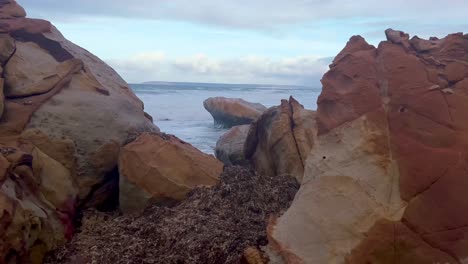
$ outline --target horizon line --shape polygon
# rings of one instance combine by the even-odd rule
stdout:
[[[314,88],[314,86],[312,85],[289,84],[278,84],[258,83],[233,83],[213,82],[200,82],[180,81],[146,81],[144,82],[128,82],[128,84],[146,85],[157,84],[165,84],[163,83],[170,84],[202,84],[213,85],[217,84],[230,85],[252,85],[271,86],[283,86],[304,87],[309,87]],[[321,84],[320,81],[319,84]]]

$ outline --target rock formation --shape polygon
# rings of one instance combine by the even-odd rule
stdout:
[[[127,142],[132,135],[145,131],[159,131],[145,116],[142,103],[116,72],[95,56],[65,39],[56,28],[47,21],[27,18],[24,10],[13,0],[0,0],[0,138],[1,148],[0,205],[0,262],[29,261],[40,263],[43,254],[64,242],[72,234],[71,219],[77,207],[89,202],[95,205],[105,202],[117,189],[108,187],[108,181],[117,182],[115,174],[120,146]]]
[[[387,41],[382,41],[376,49],[359,36],[352,37],[342,52],[337,56],[322,80],[324,90],[318,100],[317,122],[318,136],[307,159],[302,186],[291,208],[280,218],[272,222],[269,228],[270,247],[288,263],[462,263],[468,258],[468,214],[468,206],[464,194],[468,186],[468,126],[466,120],[468,113],[468,38],[460,33],[437,39],[424,40],[398,31],[386,30]]]
[[[250,129],[250,125],[243,125],[239,126],[233,126],[230,130],[220,137],[220,138],[217,142],[215,150],[216,157],[220,160],[226,165],[245,165],[248,163],[245,157],[245,152],[244,147],[247,136]]]
[[[247,159],[251,161],[258,173],[266,175],[290,175],[296,178],[300,183],[304,173],[304,164],[308,154],[313,146],[316,133],[315,116],[314,111],[304,109],[292,96],[289,100],[282,100],[280,106],[270,108],[255,122],[251,126],[245,145],[245,155]]]
[[[70,238],[73,232],[73,219],[75,215],[75,207],[78,194],[78,187],[72,177],[71,171],[58,161],[52,158],[37,147],[30,143],[22,140],[15,141],[10,139],[6,142],[0,141],[0,251],[0,263],[41,263],[42,259],[46,252],[53,249]]]
[[[210,98],[204,101],[204,106],[207,111],[213,116],[215,124],[228,128],[233,126],[249,124],[256,120],[267,108],[261,104],[248,102],[242,99],[227,98],[221,97],[216,97],[214,98]]]
[[[150,134],[144,133],[138,139],[124,147],[121,151],[119,160],[120,180],[120,208],[125,212],[133,212],[142,210],[148,205],[150,201],[157,202],[164,202],[168,200],[175,200],[179,201],[185,198],[189,191],[198,186],[211,186],[216,184],[223,169],[223,164],[214,157],[203,153],[189,144],[182,141],[171,135],[159,134]]]

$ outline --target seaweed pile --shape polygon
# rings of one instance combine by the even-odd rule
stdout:
[[[266,228],[269,217],[282,214],[290,205],[300,185],[293,177],[287,176],[270,177],[258,175],[246,168],[237,166],[226,167],[217,186],[209,188],[203,187],[197,188],[190,192],[186,200],[173,206],[152,205],[139,215],[122,215],[117,212],[86,211],[84,215],[82,226],[71,242],[48,256],[45,263],[191,263],[241,263],[244,250],[249,247],[260,247],[267,244]]]

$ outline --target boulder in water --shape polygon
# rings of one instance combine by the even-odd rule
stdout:
[[[207,111],[213,116],[215,124],[228,128],[233,126],[249,124],[256,120],[267,108],[261,104],[248,102],[242,99],[236,98],[214,97],[215,98],[210,98],[204,101],[204,106]]]

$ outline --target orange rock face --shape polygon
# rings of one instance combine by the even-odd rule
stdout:
[[[323,79],[323,91],[318,100],[317,123],[319,136],[307,160],[303,185],[293,205],[271,230],[271,239],[297,258],[306,263],[463,263],[468,257],[468,203],[463,193],[468,186],[468,126],[466,120],[468,113],[468,38],[462,34],[453,34],[441,39],[422,40],[416,37],[410,39],[408,35],[402,32],[387,30],[387,41],[381,42],[377,49],[358,36],[352,37],[345,48],[336,58]]]
[[[189,144],[180,140],[174,136],[162,134],[147,134],[145,133],[133,142],[124,147],[121,151],[119,160],[120,180],[120,208],[125,212],[133,212],[141,210],[145,208],[149,201],[162,202],[169,200],[183,200],[188,192],[195,187],[200,186],[211,186],[216,184],[223,169],[224,165],[213,156],[203,153]]]

